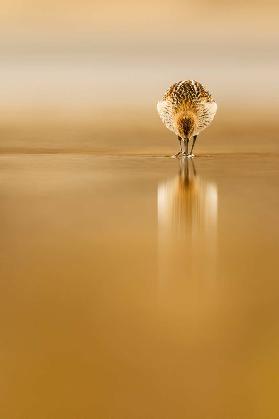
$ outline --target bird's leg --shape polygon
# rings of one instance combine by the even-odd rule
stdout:
[[[180,144],[180,151],[171,157],[175,158],[179,156],[180,156],[180,155],[182,152],[182,144],[181,146],[182,139],[179,135],[178,138],[178,140]]]
[[[180,152],[182,155],[182,139],[183,138],[179,137],[178,138],[180,145]]]
[[[181,145],[182,143],[182,155],[184,156],[188,156],[188,147],[189,139],[183,139]]]
[[[194,137],[193,135],[193,140],[191,148],[190,155],[192,158],[194,156],[193,153],[194,146],[197,138],[197,135],[195,135]]]

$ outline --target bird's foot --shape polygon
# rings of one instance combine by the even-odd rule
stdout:
[[[171,156],[171,158],[177,158],[181,155],[181,151],[179,151],[179,152]]]
[[[193,154],[190,154],[182,153],[182,157],[192,158],[196,155]]]

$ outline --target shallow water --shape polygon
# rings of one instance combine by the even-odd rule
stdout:
[[[7,154],[0,157],[1,237],[1,291],[0,295],[1,327],[1,378],[0,407],[1,417],[9,419],[81,418],[86,419],[171,419],[277,418],[279,414],[277,398],[279,359],[279,268],[278,255],[279,233],[278,217],[279,209],[279,154],[226,154],[202,156],[191,161],[181,161],[158,156],[54,155],[35,155]]]

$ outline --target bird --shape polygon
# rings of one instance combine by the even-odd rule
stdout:
[[[160,117],[165,126],[171,131],[175,133],[178,138],[180,145],[180,151],[172,157],[184,156],[194,157],[193,151],[197,138],[201,131],[208,127],[214,119],[217,109],[217,104],[211,94],[203,84],[195,80],[184,80],[172,84],[165,93],[162,99],[157,102],[157,109]],[[189,153],[189,143],[192,138],[192,145]]]

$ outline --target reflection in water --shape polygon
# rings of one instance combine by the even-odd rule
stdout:
[[[206,278],[215,276],[215,267],[216,263],[218,194],[216,184],[199,177],[196,171],[193,160],[185,158],[180,161],[180,168],[177,176],[165,182],[158,185],[158,218],[159,240],[159,274],[161,279],[176,276]]]

